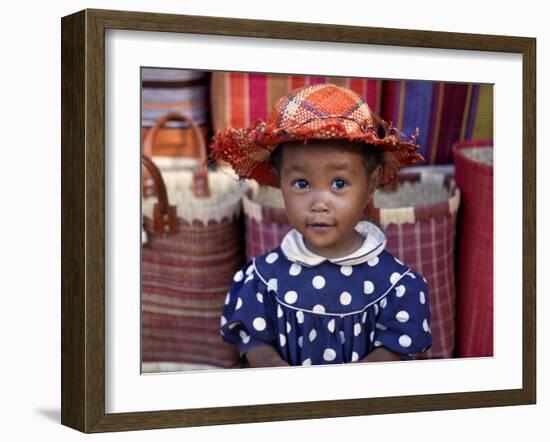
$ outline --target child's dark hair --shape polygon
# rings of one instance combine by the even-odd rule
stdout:
[[[368,176],[371,177],[374,172],[379,166],[383,165],[384,150],[380,146],[364,143],[363,147],[360,151]],[[281,144],[274,149],[270,156],[270,162],[276,171],[279,176],[282,161],[283,145]]]

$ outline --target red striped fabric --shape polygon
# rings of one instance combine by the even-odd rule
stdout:
[[[266,120],[276,101],[288,92],[302,86],[317,84],[334,83],[347,87],[357,92],[365,99],[372,110],[378,112],[380,108],[382,81],[358,78],[269,74],[254,74],[227,72],[213,72],[211,86],[211,101],[212,117],[214,133],[229,126],[240,127],[249,127],[258,119]]]

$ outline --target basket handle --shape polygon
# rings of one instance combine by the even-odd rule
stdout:
[[[158,200],[154,207],[153,214],[153,227],[154,231],[164,234],[175,233],[178,231],[177,220],[177,213],[176,206],[169,205],[167,193],[163,178],[158,168],[150,158],[142,154],[142,164],[148,171],[153,180]]]
[[[143,148],[143,154],[150,158],[153,152],[154,141],[160,129],[169,121],[180,121],[187,122],[192,129],[199,148],[200,164],[199,170],[193,173],[193,192],[196,197],[203,198],[210,196],[210,191],[208,183],[207,164],[207,149],[205,141],[201,131],[192,118],[180,113],[171,112],[156,121],[155,125],[151,128],[144,139]]]

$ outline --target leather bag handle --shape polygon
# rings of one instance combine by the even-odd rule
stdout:
[[[142,155],[142,164],[148,171],[153,180],[158,200],[153,209],[153,227],[154,231],[164,234],[175,233],[178,231],[177,216],[177,211],[176,206],[169,205],[167,193],[165,184],[159,169],[149,157]]]
[[[180,121],[187,122],[192,129],[199,148],[200,162],[200,166],[198,171],[194,172],[193,177],[193,192],[196,197],[205,198],[210,196],[210,191],[208,183],[207,160],[207,148],[204,138],[200,129],[191,118],[183,114],[173,112],[167,114],[158,120],[155,124],[149,131],[146,136],[143,145],[143,154],[150,158],[152,156],[155,139],[160,129],[169,121]]]

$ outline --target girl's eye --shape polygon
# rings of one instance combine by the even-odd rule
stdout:
[[[335,189],[342,189],[348,186],[348,184],[345,180],[338,178],[332,182],[332,183],[331,187]]]
[[[299,189],[304,189],[308,187],[309,185],[308,181],[303,179],[296,179],[298,180],[294,180],[292,184],[293,186]]]

